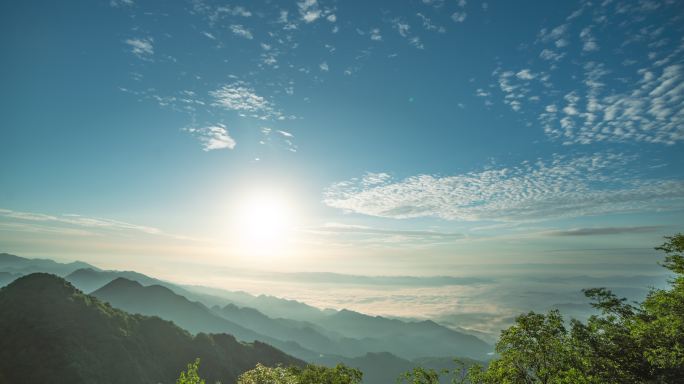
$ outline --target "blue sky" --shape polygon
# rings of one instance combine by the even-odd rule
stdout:
[[[678,1],[523,2],[470,1],[176,1],[115,0],[60,2],[4,2],[0,7],[3,55],[0,97],[0,231],[3,250],[25,255],[89,260],[107,267],[134,269],[179,277],[179,266],[191,264],[278,270],[330,271],[366,275],[401,274],[460,274],[464,266],[521,264],[581,264],[579,275],[597,271],[591,264],[645,265],[654,262],[649,251],[665,235],[680,231],[684,197],[682,142],[684,138],[684,10]],[[272,230],[286,233],[275,257],[254,257],[255,248],[233,246],[244,234],[236,212],[254,196],[274,196],[289,214]]]

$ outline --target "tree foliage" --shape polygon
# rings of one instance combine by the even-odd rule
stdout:
[[[359,370],[340,364],[332,368],[314,365],[308,365],[303,368],[293,366],[285,368],[281,366],[269,367],[259,364],[255,368],[242,374],[238,380],[238,384],[360,384],[362,379],[362,374]]]
[[[200,360],[198,357],[194,362],[187,365],[187,371],[181,372],[179,377],[176,382],[176,384],[205,384],[205,380],[201,379],[198,373]]]
[[[503,331],[496,345],[497,358],[491,361],[487,367],[476,365],[468,368],[467,381],[478,384],[513,383],[535,384],[594,383],[675,383],[684,382],[684,255],[684,234],[666,237],[666,242],[655,249],[665,252],[665,258],[662,265],[674,274],[668,289],[652,289],[643,302],[632,305],[605,288],[592,288],[583,291],[599,313],[590,317],[586,323],[571,319],[568,327],[559,312],[554,310],[544,314],[531,312],[518,317],[514,325]],[[440,382],[439,373],[418,368],[401,377],[411,384],[436,384]]]

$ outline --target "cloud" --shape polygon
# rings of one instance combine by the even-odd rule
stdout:
[[[274,281],[294,281],[303,282],[309,284],[330,284],[353,285],[384,286],[421,287],[433,287],[456,286],[480,284],[489,284],[495,281],[491,278],[483,277],[432,276],[376,276],[354,275],[325,272],[296,272],[294,273],[267,273],[256,277],[271,279]]]
[[[373,41],[380,41],[382,40],[382,36],[380,32],[380,29],[376,28],[370,30],[370,39]]]
[[[375,228],[366,226],[335,223],[327,223],[323,226],[312,229],[312,232],[342,234],[357,234],[380,235],[386,235],[407,237],[414,238],[443,239],[461,239],[465,237],[463,234],[442,232],[425,230],[405,230],[393,229]]]
[[[299,11],[301,17],[306,23],[310,23],[315,21],[321,17],[322,13],[319,7],[317,0],[304,0],[297,3]]]
[[[350,212],[373,216],[399,219],[425,217],[435,217],[448,220],[475,221],[485,220],[509,222],[542,220],[555,218],[624,212],[645,211],[655,209],[682,209],[684,197],[684,180],[644,179],[623,172],[625,166],[635,160],[625,155],[608,153],[597,153],[592,155],[573,157],[558,155],[547,161],[524,162],[516,167],[494,169],[451,176],[417,175],[396,181],[386,174],[368,174],[362,178],[334,183],[324,191],[324,204]]]
[[[265,119],[273,117],[279,117],[282,115],[277,111],[275,111],[271,103],[264,97],[257,95],[256,91],[240,80],[231,84],[225,85],[218,89],[210,92],[210,94],[215,100],[213,105],[229,110],[233,110],[249,116],[261,119]]]
[[[110,6],[115,7],[132,6],[135,4],[133,0],[110,0]]]
[[[53,215],[38,213],[15,211],[7,209],[0,209],[0,218],[9,219],[21,222],[38,223],[47,223],[76,226],[81,227],[94,229],[129,230],[141,232],[149,234],[162,234],[162,231],[153,227],[138,225],[115,220],[98,218],[87,217],[75,214]],[[71,234],[87,235],[91,233],[79,231]],[[46,231],[51,231],[51,228],[42,228]]]
[[[445,27],[439,26],[434,24],[430,18],[421,13],[417,13],[416,16],[420,18],[423,22],[423,26],[426,30],[441,33],[445,33],[446,31]]]
[[[245,8],[241,6],[232,7],[232,8],[228,6],[222,6],[218,8],[219,12],[221,12],[226,13],[233,16],[249,17],[253,16],[251,12]]]
[[[142,59],[149,59],[154,53],[154,49],[153,44],[154,40],[150,37],[145,38],[138,38],[128,39],[124,42],[131,47],[131,52],[137,56]]]
[[[560,61],[565,55],[565,53],[558,53],[550,49],[545,48],[540,52],[539,57],[543,59],[543,60],[554,61]]]
[[[548,136],[560,140],[566,144],[588,144],[601,141],[618,142],[636,141],[672,145],[684,139],[684,65],[675,64],[659,68],[639,69],[641,78],[635,82],[634,87],[623,92],[616,92],[605,87],[605,76],[610,73],[600,64],[590,62],[584,65],[584,80],[585,90],[570,92],[564,99],[566,106],[562,109],[563,114],[544,112],[540,113],[539,118]],[[569,100],[568,95],[574,95]]]
[[[397,30],[402,37],[407,37],[409,33],[410,29],[410,25],[406,23],[397,21],[394,25]]]
[[[411,27],[408,23],[404,22],[399,19],[395,19],[393,22],[393,26],[403,38],[404,38],[413,46],[419,49],[424,49],[424,45],[421,40],[419,36],[412,36],[411,32]],[[371,38],[373,37],[371,34]]]
[[[505,68],[498,69],[492,74],[505,104],[525,119],[528,126],[539,125],[548,137],[566,145],[586,145],[602,142],[640,142],[673,145],[684,140],[684,40],[665,37],[678,33],[673,29],[678,17],[668,15],[676,3],[666,2],[645,2],[623,3],[611,2],[593,3],[585,2],[580,9],[572,12],[565,23],[554,27],[541,29],[529,50],[540,51],[537,60],[526,61],[525,65],[535,69],[514,70]],[[626,67],[614,71],[611,61],[613,57]],[[612,53],[607,58],[594,53],[601,49]],[[580,46],[572,46],[579,39]]]
[[[467,13],[465,12],[454,12],[451,16],[451,18],[454,22],[461,23],[465,21],[467,16]]]
[[[235,140],[229,136],[225,126],[221,124],[216,124],[218,125],[199,128],[186,128],[185,130],[198,138],[202,145],[204,151],[209,151],[219,149],[233,149],[236,144]]]
[[[329,67],[327,63],[328,62],[322,62],[319,66],[320,70],[326,72],[330,71],[329,70]]]
[[[238,36],[248,39],[253,39],[253,36],[251,32],[243,26],[238,24],[235,24],[230,26],[232,33]]]
[[[538,37],[542,42],[547,43],[557,41],[560,39],[566,39],[570,25],[571,24],[563,24],[549,30],[544,28],[539,32]]]
[[[551,231],[544,233],[549,236],[584,236],[609,235],[643,233],[650,233],[658,231],[662,229],[662,226],[634,226],[632,227],[610,227],[588,228],[580,228],[565,230]]]
[[[599,46],[591,32],[591,28],[586,26],[580,33],[580,37],[583,42],[583,51],[590,52],[599,50]]]
[[[531,80],[535,78],[537,76],[536,75],[532,73],[530,69],[524,69],[515,74],[518,79],[525,80]]]
[[[286,131],[280,130],[274,130],[269,127],[262,127],[261,131],[263,135],[263,138],[260,142],[260,144],[278,145],[282,146],[287,150],[291,152],[297,152],[297,146],[293,143],[294,135],[291,133]],[[272,135],[272,133],[276,133],[279,135]]]

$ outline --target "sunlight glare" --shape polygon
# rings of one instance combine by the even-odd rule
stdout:
[[[283,252],[290,232],[294,224],[294,218],[292,210],[292,204],[286,199],[281,196],[262,194],[247,197],[239,204],[236,225],[242,252],[248,256],[277,256]]]

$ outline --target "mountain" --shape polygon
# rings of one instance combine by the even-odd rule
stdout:
[[[159,284],[163,282],[140,273],[131,271],[120,271],[98,270],[91,268],[83,268],[74,271],[65,277],[65,279],[84,292],[91,292],[101,287],[118,278],[125,278],[129,280],[135,281],[143,285]]]
[[[412,360],[407,360],[386,352],[379,353],[368,353],[362,356],[351,358],[337,356],[321,357],[315,363],[332,366],[340,362],[348,366],[359,369],[364,373],[363,380],[364,384],[379,384],[396,383],[399,376],[419,366],[429,369],[440,371],[444,369],[453,370],[458,368],[452,358],[432,358],[430,357]],[[475,363],[483,363],[470,359],[460,359],[467,367]],[[441,384],[452,384],[448,375],[442,375]]]
[[[60,276],[65,276],[78,269],[85,268],[91,268],[97,270],[98,268],[86,263],[78,261],[69,263],[61,263],[46,259],[29,259],[6,253],[0,253],[0,271],[23,275],[38,272],[44,272],[54,274]]]
[[[220,297],[232,303],[242,307],[248,307],[253,308],[270,317],[275,318],[285,318],[295,320],[311,322],[324,317],[337,311],[331,310],[323,310],[295,300],[290,300],[267,295],[261,295],[255,296],[248,293],[239,291],[235,292],[221,289],[199,286],[184,286],[185,289],[194,293],[200,293],[216,297]]]
[[[123,278],[117,278],[101,288],[91,293],[92,296],[109,303],[113,306],[131,313],[156,316],[166,320],[172,321],[179,326],[193,333],[203,332],[218,333],[228,333],[243,341],[252,341],[257,340],[268,343],[298,357],[306,359],[317,354],[304,348],[294,341],[278,339],[264,335],[235,323],[214,313],[201,303],[191,301],[168,288],[158,285],[144,286],[137,282]]]
[[[485,359],[492,348],[476,337],[429,321],[407,321],[370,316],[348,310],[321,310],[301,302],[264,295],[254,296],[244,292],[234,292],[200,286],[182,286],[160,280],[132,271],[106,271],[90,266],[72,271],[65,278],[74,285],[84,291],[93,293],[123,310],[149,315],[155,315],[171,321],[192,332],[227,332],[244,341],[260,340],[275,346],[297,357],[313,361],[321,355],[353,357],[362,356],[370,352],[390,352],[404,359],[413,359],[426,356],[454,356]],[[28,259],[2,253],[0,265],[14,267],[31,265],[35,268],[74,267],[84,263],[61,264],[50,260]],[[0,283],[12,280],[21,273],[10,272],[13,276],[0,274]],[[121,278],[117,284],[104,288]]]
[[[336,339],[342,336],[335,332],[324,329],[314,324],[302,321],[280,318],[272,318],[267,316],[254,308],[244,307],[239,307],[233,304],[229,304],[222,308],[216,306],[211,309],[219,315],[231,321],[265,335],[286,341],[295,341],[303,347],[319,352],[329,354],[336,354],[340,353]]]
[[[322,310],[294,300],[290,300],[264,295],[254,296],[244,292],[231,292],[219,289],[194,286],[183,286],[187,290],[224,298],[234,303],[217,311],[221,316],[251,329],[259,326],[258,332],[284,340],[291,340],[293,333],[298,335],[297,342],[307,348],[326,354],[349,356],[360,356],[370,352],[390,352],[402,358],[413,359],[428,356],[455,356],[486,360],[493,347],[474,335],[440,325],[432,321],[407,321],[376,316],[370,316],[349,310]],[[265,315],[272,320],[286,319],[296,322],[289,325],[277,324],[264,318]],[[333,343],[328,343],[324,338],[330,339]],[[314,330],[301,331],[308,327]],[[238,307],[243,307],[243,311],[238,311]],[[258,314],[248,309],[256,310]]]
[[[430,321],[410,322],[378,316],[371,316],[348,310],[342,310],[314,322],[323,328],[332,329],[346,336],[340,342],[344,348],[358,348],[359,342],[363,350],[370,352],[378,352],[389,351],[403,358],[412,359],[428,356],[452,356],[467,357],[475,359],[485,359],[493,349],[490,345],[474,336],[459,332]]]
[[[106,383],[128,383],[132,384],[173,383],[187,363],[199,357],[201,361],[200,374],[212,383],[218,380],[228,383],[234,382],[240,373],[252,368],[258,363],[273,365],[280,363],[302,365],[302,361],[294,358],[264,343],[256,342],[249,344],[240,343],[232,336],[224,334],[213,335],[201,333],[194,337],[172,323],[159,318],[128,314],[81,292],[65,280],[51,274],[37,273],[19,278],[0,291],[0,383]]]
[[[0,287],[4,286],[10,283],[16,279],[17,278],[21,276],[21,274],[16,273],[4,272],[0,272]]]
[[[91,292],[101,287],[118,278],[124,278],[128,280],[135,281],[144,286],[157,285],[168,288],[174,292],[187,298],[194,301],[198,301],[208,306],[221,305],[225,305],[231,301],[224,298],[202,293],[189,291],[181,286],[161,280],[133,271],[99,270],[91,268],[83,268],[75,271],[66,276],[65,279],[84,292]]]

